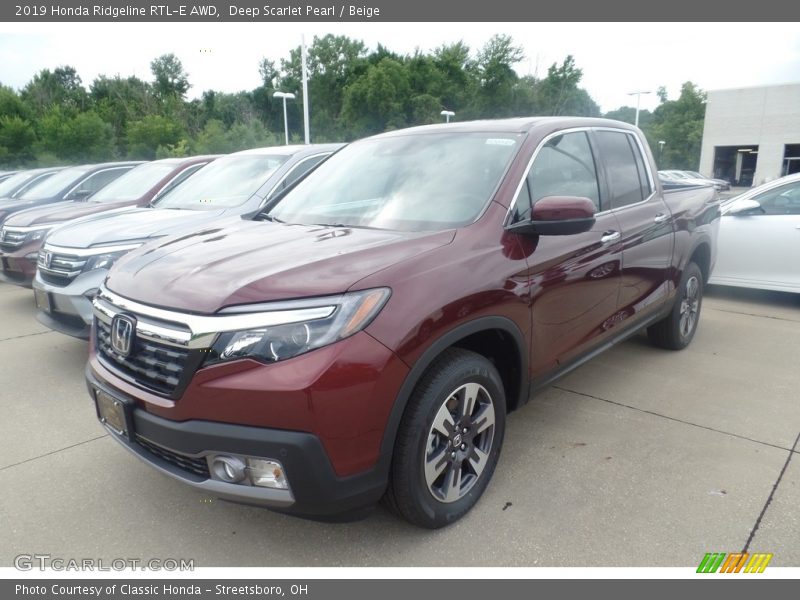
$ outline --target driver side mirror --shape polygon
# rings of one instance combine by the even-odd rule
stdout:
[[[586,197],[570,196],[547,196],[541,198],[534,204],[530,219],[514,223],[507,228],[510,232],[526,235],[572,235],[589,231],[595,225],[595,206],[593,201]]]
[[[757,200],[747,199],[735,203],[728,212],[728,214],[736,216],[744,216],[756,214],[762,214],[765,212]]]

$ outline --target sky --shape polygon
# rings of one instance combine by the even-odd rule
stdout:
[[[258,65],[263,56],[280,62],[305,34],[308,45],[314,37],[331,33],[363,40],[371,50],[379,43],[400,54],[431,50],[443,44],[463,40],[475,52],[495,34],[508,34],[525,50],[525,59],[515,67],[519,74],[546,75],[548,66],[572,54],[584,74],[582,84],[605,112],[625,105],[634,106],[636,100],[628,92],[651,91],[641,97],[641,108],[652,109],[659,103],[654,91],[665,85],[670,98],[676,98],[682,83],[689,80],[706,90],[800,82],[800,29],[793,23],[443,23],[284,23],[278,25],[261,23],[104,23],[0,23],[0,83],[20,90],[39,70],[64,65],[74,66],[87,87],[97,75],[133,75],[150,81],[150,60],[166,53],[174,53],[181,61],[192,85],[188,97],[198,97],[207,89],[228,92],[250,90],[260,85]]]

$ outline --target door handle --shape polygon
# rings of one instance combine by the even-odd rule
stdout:
[[[663,213],[657,213],[654,219],[655,224],[656,223],[662,223],[668,220],[669,216]]]
[[[603,234],[600,240],[602,244],[605,244],[617,241],[621,238],[621,234],[617,231],[610,230],[603,233]]]

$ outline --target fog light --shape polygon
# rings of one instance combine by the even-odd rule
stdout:
[[[245,466],[241,459],[231,456],[217,455],[210,459],[210,467],[212,475],[217,479],[230,483],[239,483],[245,479]]]
[[[251,482],[255,486],[265,487],[279,489],[288,489],[289,487],[282,464],[276,461],[252,458],[247,458],[247,466]]]

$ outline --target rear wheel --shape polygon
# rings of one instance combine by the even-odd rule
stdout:
[[[661,321],[648,328],[648,336],[653,344],[666,349],[679,350],[685,348],[692,341],[698,325],[702,303],[704,280],[700,268],[694,263],[690,263],[686,268],[683,273],[674,305],[669,315]]]
[[[502,383],[498,372],[489,360],[474,352],[455,348],[447,351],[432,365],[417,387],[409,402],[398,432],[386,501],[392,510],[409,521],[421,527],[438,528],[458,520],[474,506],[488,485],[498,461],[504,433],[506,403]]]

